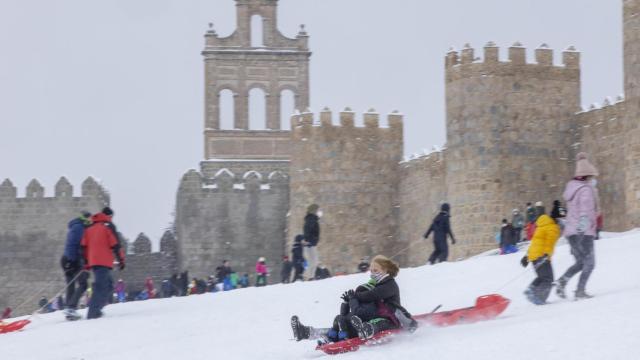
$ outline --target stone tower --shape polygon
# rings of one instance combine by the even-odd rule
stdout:
[[[289,243],[296,234],[302,233],[307,206],[318,203],[325,215],[320,220],[321,232],[319,250],[320,261],[336,272],[353,272],[360,258],[381,253],[390,256],[396,252],[397,239],[398,186],[400,177],[399,166],[403,149],[403,116],[396,113],[388,115],[388,127],[379,126],[379,115],[372,110],[364,114],[364,127],[354,126],[355,114],[348,109],[339,114],[339,125],[333,125],[331,112],[326,108],[320,115],[319,122],[314,124],[312,112],[292,117],[292,148],[290,178],[290,206],[288,223]]]
[[[288,159],[289,131],[281,131],[281,94],[286,90],[293,91],[296,108],[303,109],[309,106],[309,61],[311,53],[308,48],[308,38],[303,25],[295,39],[287,38],[280,33],[277,27],[277,0],[236,0],[238,28],[228,37],[219,37],[212,27],[206,34],[206,45],[202,53],[205,63],[205,159]],[[266,107],[266,131],[255,131],[249,128],[249,92],[256,88],[264,91]],[[223,90],[232,90],[234,101],[234,129],[221,129],[220,95]],[[250,39],[253,33],[251,26],[253,17],[260,17],[262,21],[262,42]]]
[[[637,101],[640,97],[640,0],[624,0],[624,35],[624,58],[625,108],[624,141],[625,145],[623,151],[625,158],[625,189],[626,215],[627,221],[625,228],[640,227],[640,146],[638,146],[640,135],[640,127],[638,123],[638,114],[640,114],[640,105]]]
[[[456,236],[462,243],[453,248],[453,258],[477,253],[495,246],[493,238],[502,217],[510,214],[513,207],[522,207],[527,202],[543,201],[548,208],[561,191],[567,179],[572,115],[580,109],[580,75],[579,54],[572,47],[563,53],[563,66],[553,66],[553,51],[543,44],[535,52],[536,63],[526,63],[526,50],[518,42],[508,49],[508,62],[499,61],[499,49],[491,42],[484,47],[484,58],[481,62],[475,58],[474,49],[467,45],[461,52],[450,51],[445,59],[446,73],[447,145],[446,158],[448,199],[452,206],[452,220]]]

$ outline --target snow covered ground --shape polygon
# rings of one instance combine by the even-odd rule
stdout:
[[[442,310],[472,305],[478,294],[499,293],[511,299],[512,303],[500,317],[492,321],[446,328],[422,327],[413,335],[398,336],[386,345],[365,347],[357,352],[336,356],[341,359],[472,359],[476,360],[525,359],[639,359],[640,353],[640,231],[621,234],[606,234],[607,238],[596,241],[596,267],[587,289],[596,297],[585,301],[561,300],[552,293],[549,305],[535,306],[525,301],[522,292],[534,276],[531,268],[524,270],[518,263],[524,252],[502,256],[482,256],[464,261],[401,270],[398,280],[404,305],[413,313],[425,313],[442,303]],[[66,322],[59,313],[38,316],[23,332],[0,335],[1,359],[34,360],[215,359],[303,359],[332,357],[314,350],[316,344],[310,341],[294,342],[289,325],[290,315],[297,314],[306,325],[329,326],[339,307],[340,293],[365,281],[367,275],[359,274],[312,282],[244,289],[228,292],[114,305],[105,308],[106,317],[99,320]],[[573,261],[566,243],[557,247],[553,265],[557,278]],[[576,276],[567,287],[571,295],[577,281]]]

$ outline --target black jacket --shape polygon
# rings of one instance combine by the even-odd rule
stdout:
[[[330,278],[331,276],[329,271],[326,267],[322,267],[318,266],[317,268],[316,266],[315,279],[319,280],[322,279]]]
[[[505,226],[504,225],[501,229],[500,236],[500,246],[501,248],[507,246],[516,244],[515,234],[513,226],[509,224]]]
[[[375,303],[382,301],[394,309],[401,308],[399,288],[394,278],[388,275],[371,290],[356,292],[354,296],[358,301]]]
[[[304,219],[304,225],[303,229],[305,242],[309,242],[310,246],[317,246],[319,239],[320,234],[319,217],[314,214],[307,214]]]
[[[441,242],[446,243],[446,239],[448,234],[454,241],[454,236],[452,233],[450,225],[449,215],[447,211],[441,211],[434,219],[431,225],[428,230],[423,237],[428,238],[432,231],[434,234],[434,240],[437,242]]]
[[[303,247],[301,243],[299,242],[295,242],[292,247],[292,261],[294,265],[299,264],[304,262],[303,253]]]

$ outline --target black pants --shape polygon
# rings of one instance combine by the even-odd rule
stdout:
[[[448,255],[448,245],[445,238],[444,240],[434,240],[434,250],[427,261],[431,264],[435,264],[437,262],[442,262],[447,261]]]
[[[536,272],[537,276],[533,281],[530,286],[536,298],[541,301],[546,301],[548,298],[553,285],[554,276],[552,266],[550,260],[546,259],[542,260],[539,259],[533,262],[534,268]]]
[[[80,299],[87,289],[88,285],[89,271],[82,271],[82,264],[78,261],[70,261],[64,255],[61,260],[61,265],[63,269],[67,286],[65,301],[66,307],[70,309],[77,309],[78,303]]]
[[[109,298],[112,297],[113,289],[113,281],[111,275],[111,268],[103,266],[95,266],[91,268],[94,275],[94,282],[92,288],[92,295],[89,304],[89,308],[87,316],[88,319],[99,318],[102,314],[101,309],[109,303]]]
[[[302,275],[304,271],[304,268],[303,263],[296,263],[294,266],[295,270],[294,277],[292,282],[294,282],[297,280],[303,280],[303,276]]]

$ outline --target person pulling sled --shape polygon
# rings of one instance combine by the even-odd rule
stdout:
[[[309,339],[319,339],[326,342],[335,342],[357,337],[363,340],[369,339],[379,332],[392,329],[405,328],[412,332],[417,328],[417,323],[408,311],[401,306],[399,288],[395,280],[399,270],[399,266],[385,256],[379,255],[372,260],[371,267],[371,280],[357,288],[346,292],[341,297],[343,301],[340,313],[335,319],[331,328],[317,328],[303,325],[295,314],[291,319],[291,325],[294,337],[298,341]]]

